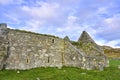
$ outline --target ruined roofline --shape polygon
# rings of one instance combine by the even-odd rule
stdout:
[[[63,38],[58,37],[60,36],[56,36],[48,34],[43,34],[30,31],[22,30],[16,29],[12,29],[8,28],[8,30],[16,31],[21,32],[33,34],[38,35],[49,37],[57,38],[66,40],[71,42],[73,40],[70,40],[68,36],[66,36]],[[83,31],[81,35],[78,40],[79,41],[75,41],[73,42],[86,41],[90,41],[94,43],[95,43],[95,42],[86,31]],[[87,37],[89,37],[89,40],[84,40],[86,39],[83,40],[81,39],[82,35],[85,35],[83,34],[87,34]],[[1,26],[5,28],[7,28],[7,24],[5,23],[0,23],[0,27]]]
[[[17,31],[27,33],[38,35],[49,37],[57,38],[62,39],[69,41],[71,41],[68,36],[63,37],[65,38],[60,38],[60,37],[48,34],[43,34],[30,31],[22,30],[16,29],[12,29],[8,28],[8,30]],[[83,32],[78,40],[79,41],[74,41],[77,42],[81,41],[81,39],[80,39],[83,34],[85,33],[86,34],[87,33],[89,38],[91,38],[89,39],[95,43],[96,42],[92,39],[86,31],[83,31]],[[7,28],[7,24],[5,23],[0,23],[0,27],[1,26],[5,28]]]
[[[39,35],[43,36],[56,38],[60,38],[60,37],[48,34],[43,34],[30,31],[22,30],[16,29],[12,29],[8,28],[9,30],[14,31],[26,33],[34,34],[35,35]]]
[[[65,35],[64,40],[69,41],[71,41],[69,37],[67,35],[66,37]]]
[[[30,31],[22,30],[16,29],[12,29],[8,28],[6,23],[0,23],[0,27],[5,28],[9,29],[8,30],[21,32],[33,34],[38,35],[49,37],[57,38],[61,38],[60,37],[48,34],[42,34]]]
[[[0,27],[7,28],[7,24],[5,23],[0,23]]]
[[[95,43],[95,42],[91,37],[86,31],[83,31],[78,40],[78,42],[90,42]]]

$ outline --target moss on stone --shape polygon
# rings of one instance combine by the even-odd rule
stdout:
[[[92,51],[96,51],[95,50],[94,48],[95,44],[88,42],[89,43],[78,42],[72,41],[71,43],[79,49],[83,51],[88,55],[91,54]]]
[[[82,45],[82,43],[80,42],[71,41],[72,45],[79,47],[83,46]]]
[[[0,51],[0,56],[3,57],[5,56],[5,52],[4,51]]]

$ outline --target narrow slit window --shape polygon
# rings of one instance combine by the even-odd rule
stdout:
[[[50,62],[49,58],[50,59],[48,56],[48,63]]]
[[[27,65],[29,63],[29,59],[27,59],[26,61]]]
[[[54,43],[54,39],[52,39],[52,43]]]

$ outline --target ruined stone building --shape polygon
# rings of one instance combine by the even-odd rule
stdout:
[[[81,36],[78,42],[70,41],[69,40],[67,36],[67,40],[55,36],[49,35],[41,34],[25,31],[20,30],[8,29],[6,24],[0,24],[0,69],[18,69],[22,70],[40,67],[56,67],[60,68],[63,66],[67,66],[76,67],[89,70],[94,69],[99,69],[101,70],[108,65],[108,60],[107,58],[102,50],[89,35],[88,33],[84,31]]]

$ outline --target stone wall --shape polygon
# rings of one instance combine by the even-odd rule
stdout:
[[[8,56],[8,51],[9,53],[8,48],[8,39],[7,32],[8,34],[7,25],[3,23],[4,24],[0,24],[0,70],[4,68],[6,64],[6,60]]]
[[[65,42],[65,48],[64,61],[65,62],[64,65],[67,66],[81,67],[83,66],[83,62],[82,64],[83,60],[83,56],[84,58],[85,56],[83,53],[83,52],[80,51],[69,42]]]
[[[10,30],[8,36],[10,44],[10,56],[7,61],[7,65],[6,68],[9,69],[28,69],[38,67],[47,67],[47,66],[51,67],[55,67],[62,66],[62,61],[63,45],[63,40],[59,38],[51,36],[39,35],[34,34],[26,32],[18,31],[14,30]]]
[[[34,33],[26,31],[18,30],[7,29],[6,25],[5,24],[0,26],[0,44],[1,42],[0,49],[0,69],[4,69],[2,68],[9,69],[22,69],[22,70],[34,68],[41,67],[56,67],[60,68],[63,66],[67,66],[78,67],[84,69],[103,69],[106,65],[107,60],[104,59],[106,59],[104,55],[102,53],[101,56],[87,56],[85,52],[81,49],[79,49],[73,45],[72,46],[71,42],[61,38],[55,36],[43,34]]]

